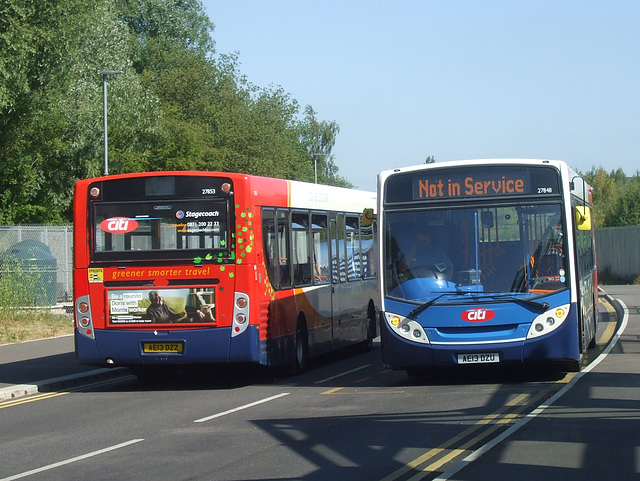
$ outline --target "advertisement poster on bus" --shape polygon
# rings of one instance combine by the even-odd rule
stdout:
[[[215,292],[213,288],[165,288],[161,289],[151,288],[153,289],[115,290],[110,290],[108,294],[108,301],[109,323],[113,325],[148,325],[178,323],[202,323],[215,324]]]

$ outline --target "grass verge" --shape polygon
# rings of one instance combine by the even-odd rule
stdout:
[[[73,316],[66,313],[64,309],[55,309],[47,307],[37,307],[55,302],[55,294],[50,296],[49,288],[55,289],[55,279],[51,279],[43,272],[30,270],[22,263],[18,261],[8,261],[4,259],[0,267],[0,344],[13,343],[45,338],[73,333]]]
[[[46,308],[10,308],[0,307],[0,344],[14,343],[64,335],[73,333],[73,319],[72,315],[58,312],[54,310]]]

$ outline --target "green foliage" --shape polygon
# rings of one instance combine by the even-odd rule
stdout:
[[[622,169],[612,170],[609,174],[601,167],[597,168],[593,167],[589,173],[582,174],[587,182],[593,187],[595,226],[600,227],[610,227],[640,224],[640,175],[637,171],[633,177],[627,177]]]
[[[234,171],[311,181],[313,177],[313,153],[322,153],[319,182],[348,185],[338,174],[331,152],[339,127],[335,122],[319,122],[310,106],[301,121],[298,103],[280,89],[255,87],[239,72],[237,55],[214,55],[213,24],[207,17],[199,0],[98,0],[92,3],[81,0],[4,0],[0,8],[0,168],[0,224],[70,222],[73,185],[77,179],[102,175],[104,148],[102,69],[124,70],[125,74],[107,78],[108,102],[109,172],[113,174],[149,170],[209,170]]]
[[[305,108],[305,118],[301,123],[299,129],[300,140],[307,150],[307,157],[314,170],[314,179],[317,174],[317,179],[318,183],[351,188],[352,184],[337,174],[338,169],[334,161],[334,157],[331,153],[332,148],[334,147],[336,138],[339,131],[339,126],[336,122],[318,121],[316,117],[316,113],[310,105]]]
[[[39,305],[39,300],[46,298],[46,283],[43,279],[44,275],[42,273],[29,271],[20,261],[9,261],[3,260],[0,272],[0,312],[6,309],[19,308],[27,306],[35,306]]]

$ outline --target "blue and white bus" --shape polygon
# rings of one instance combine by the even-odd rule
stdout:
[[[405,370],[410,374],[420,374],[439,366],[554,362],[564,370],[580,370],[587,348],[594,346],[597,326],[597,280],[592,209],[592,188],[563,162],[548,160],[493,159],[434,163],[382,172],[378,179],[378,208],[380,321],[383,362],[388,368]]]

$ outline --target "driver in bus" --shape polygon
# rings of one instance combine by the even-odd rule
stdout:
[[[440,278],[440,274],[449,280],[453,272],[453,263],[446,253],[441,249],[433,244],[430,233],[425,231],[418,233],[409,253],[405,260],[404,270],[408,269],[415,271],[421,269],[428,269],[432,271]]]

